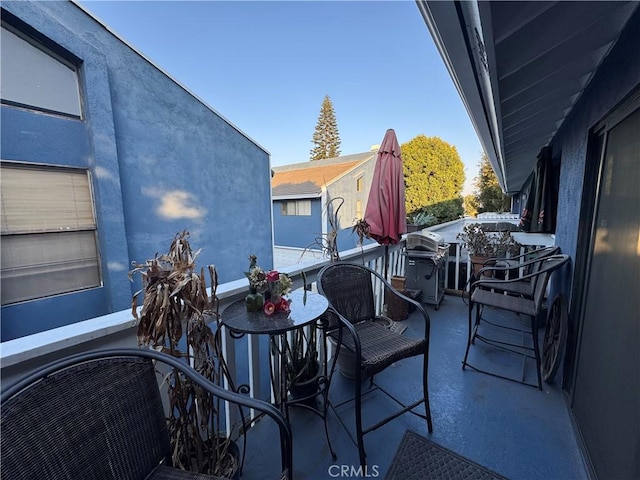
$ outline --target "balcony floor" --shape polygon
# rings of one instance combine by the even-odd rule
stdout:
[[[513,480],[542,479],[564,479],[579,480],[588,478],[571,423],[564,395],[558,385],[543,384],[543,390],[461,368],[467,338],[467,307],[460,297],[446,295],[439,310],[428,307],[431,323],[429,383],[434,432],[428,435],[425,421],[411,414],[406,414],[365,436],[368,470],[363,476],[384,478],[405,430],[410,429],[459,454]],[[321,419],[310,411],[295,407],[290,413],[294,440],[294,479],[334,479],[338,470],[333,465],[359,468],[357,449],[333,413],[329,413],[328,424],[331,440],[338,457],[336,462],[331,459]],[[280,463],[275,433],[266,421],[261,421],[248,434],[248,455],[244,469],[244,479],[263,479]],[[399,362],[376,377],[377,382],[403,399],[415,400],[420,391],[420,359],[414,358]],[[478,361],[486,360],[496,369],[515,367],[511,373],[517,376],[522,370],[521,358],[483,347],[477,342],[471,351]],[[372,418],[381,418],[394,406],[380,391],[367,396],[363,406],[365,426]],[[353,382],[336,373],[331,386],[330,398],[335,405],[352,394]],[[337,409],[348,427],[354,431],[352,403]],[[419,320],[414,314],[406,321],[409,327],[405,335],[419,335]],[[535,381],[535,367],[531,361],[527,369],[528,381]],[[485,317],[502,314],[486,309]]]

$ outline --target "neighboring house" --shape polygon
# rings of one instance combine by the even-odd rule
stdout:
[[[559,192],[555,241],[563,253],[571,255],[572,263],[551,287],[551,298],[562,292],[568,301],[568,336],[562,382],[587,462],[594,478],[640,478],[640,155],[640,2],[474,2],[417,1],[420,10],[469,113],[505,192],[522,192],[543,147],[549,147],[559,171]]]
[[[167,251],[175,233],[190,230],[192,246],[202,249],[197,265],[215,264],[221,283],[242,278],[249,254],[257,254],[262,265],[272,264],[269,155],[266,150],[186,89],[74,2],[14,2],[2,2],[1,141],[2,220],[1,257],[1,332],[3,341],[129,308],[133,292],[140,288],[139,278],[132,285],[126,276],[133,262],[141,262]]]
[[[330,228],[327,207],[327,201],[340,197],[345,200],[338,212],[339,221],[338,248],[341,251],[357,247],[358,238],[351,230],[356,220],[363,218],[375,166],[377,151],[362,153],[321,160],[311,161],[273,168],[272,189],[275,263],[280,266],[297,263],[305,249],[310,250],[320,250],[318,242],[325,237]],[[330,204],[338,208],[341,203],[337,200]]]

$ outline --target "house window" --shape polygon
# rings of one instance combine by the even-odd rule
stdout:
[[[81,118],[81,102],[77,68],[72,64],[44,47],[29,40],[7,24],[2,24],[0,40],[2,47],[0,53],[0,62],[2,66],[0,74],[0,96],[3,104],[29,108],[45,112],[67,115],[77,118]]]
[[[1,199],[1,244],[0,267],[1,275],[0,296],[3,305],[101,286],[96,236],[96,226],[89,175],[87,171],[82,169],[37,167],[19,164],[1,163],[0,170],[2,180]]]
[[[358,192],[362,192],[363,190],[363,177],[360,177],[356,179],[356,191]]]
[[[283,201],[281,204],[281,214],[284,216],[307,216],[311,215],[311,200],[296,200],[294,201]]]
[[[360,200],[356,200],[356,218],[358,219],[362,219],[362,201]]]

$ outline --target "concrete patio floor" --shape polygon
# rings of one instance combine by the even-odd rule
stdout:
[[[429,383],[434,432],[428,435],[425,421],[408,413],[365,436],[367,472],[357,471],[359,465],[357,449],[333,412],[329,412],[328,423],[330,437],[338,460],[332,460],[325,436],[323,421],[312,412],[299,408],[290,410],[294,444],[294,479],[358,478],[384,478],[405,430],[409,429],[512,480],[579,480],[588,478],[558,379],[554,385],[544,384],[543,390],[461,368],[467,337],[467,307],[459,296],[446,295],[439,310],[427,306],[431,321]],[[279,453],[276,433],[269,423],[261,421],[249,432],[243,479],[275,478],[279,465]],[[413,400],[419,395],[421,388],[419,358],[402,360],[375,377],[376,381],[401,399]],[[522,359],[478,344],[472,347],[472,356],[505,373],[519,375],[522,371]],[[365,425],[391,412],[394,406],[382,393],[376,392],[366,397],[363,407]],[[331,386],[330,399],[335,405],[352,394],[353,382],[336,372]],[[355,432],[352,403],[337,409],[350,431]],[[420,331],[419,320],[413,313],[406,322],[409,327],[404,335],[418,335]],[[528,381],[535,381],[535,367],[531,361],[527,368]],[[510,315],[487,309],[484,315],[491,318]]]

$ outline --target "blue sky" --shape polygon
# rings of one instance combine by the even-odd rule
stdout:
[[[324,96],[329,94],[335,110],[343,155],[368,151],[372,145],[379,144],[388,128],[394,128],[401,144],[420,134],[439,137],[456,147],[466,167],[466,194],[476,172],[482,149],[463,105],[415,3],[411,1],[282,1],[103,1],[83,0],[82,5],[110,27],[117,34],[271,153],[271,162],[274,166],[308,161],[311,141]]]

